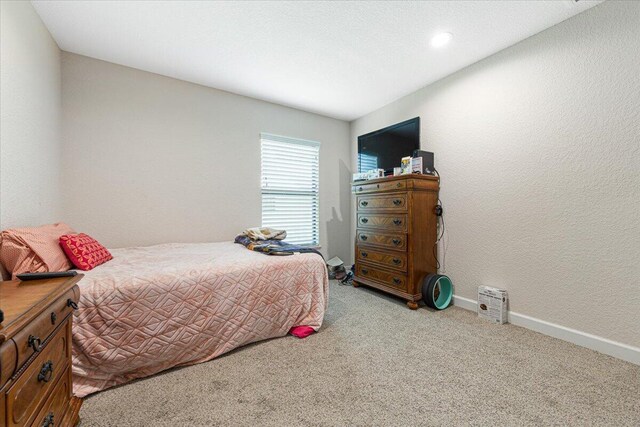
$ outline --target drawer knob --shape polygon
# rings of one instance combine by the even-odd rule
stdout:
[[[55,324],[57,320],[57,316],[55,312],[52,312],[50,318],[51,316],[51,321],[52,325],[56,325]]]
[[[364,241],[366,241],[368,237],[365,235],[360,235],[360,239]]]
[[[401,260],[397,258],[395,258],[392,260],[395,265],[397,265],[401,263]]]
[[[29,335],[28,340],[28,346],[32,348],[34,352],[39,352],[40,350],[41,341],[39,337],[31,335]]]
[[[365,275],[369,274],[368,273],[368,270],[366,269],[362,269],[361,272]]]
[[[53,364],[51,360],[48,360],[48,361],[44,363],[38,376],[38,381],[47,382],[50,380],[53,372]]]
[[[67,302],[67,306],[72,308],[73,310],[77,310],[78,308],[78,307],[77,303],[72,300],[73,299],[68,299]]]
[[[361,256],[364,258],[366,258],[368,255],[368,253],[366,252],[361,252]]]
[[[396,206],[397,206],[401,205],[402,201],[403,200],[398,199],[394,199],[396,200],[393,200],[393,204]]]
[[[361,218],[361,222],[365,224],[368,223],[368,218]]]
[[[50,412],[44,419],[42,423],[41,427],[49,427],[54,426],[54,413],[52,412]]]
[[[361,186],[357,188],[357,191],[363,191],[363,186],[362,188]]]
[[[402,186],[401,183],[397,183],[397,187],[401,187]]]
[[[402,220],[398,219],[394,219],[393,222],[393,224],[398,226],[402,224]]]
[[[368,205],[368,201],[361,201],[361,206],[366,207]]]
[[[393,278],[393,283],[398,285],[401,284],[402,280],[401,282],[401,279],[397,278]]]
[[[378,184],[377,183],[376,188],[380,188],[380,185]]]
[[[395,243],[396,247],[398,245],[400,245],[401,241],[400,239],[394,238],[392,241],[394,245]]]

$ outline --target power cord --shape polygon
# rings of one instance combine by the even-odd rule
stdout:
[[[437,271],[439,271],[441,267],[437,254],[437,247],[440,242],[444,236],[445,232],[445,228],[444,213],[443,204],[439,197],[440,186],[441,182],[441,177],[438,171],[434,167],[434,171],[438,179],[438,186],[439,184],[437,203],[435,207],[435,213],[438,219],[437,225],[440,231],[440,233],[435,242],[433,248],[433,254],[436,264]],[[443,248],[443,264],[442,266],[444,270],[445,257],[447,249]],[[444,242],[443,245],[444,248]]]

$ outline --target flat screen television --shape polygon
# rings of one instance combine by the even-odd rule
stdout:
[[[394,167],[400,167],[402,157],[411,156],[414,150],[420,149],[420,117],[415,118],[399,123],[384,128],[358,137],[358,172],[365,172],[372,169],[384,169],[386,174],[392,173]]]

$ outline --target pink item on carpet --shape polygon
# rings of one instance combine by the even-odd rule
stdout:
[[[316,332],[312,327],[308,326],[294,326],[296,327],[292,327],[289,331],[289,334],[302,339],[307,337]]]

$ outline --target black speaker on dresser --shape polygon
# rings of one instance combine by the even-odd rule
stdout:
[[[422,169],[421,173],[427,175],[435,175],[434,158],[434,153],[417,149],[413,151],[412,158],[422,158]]]

